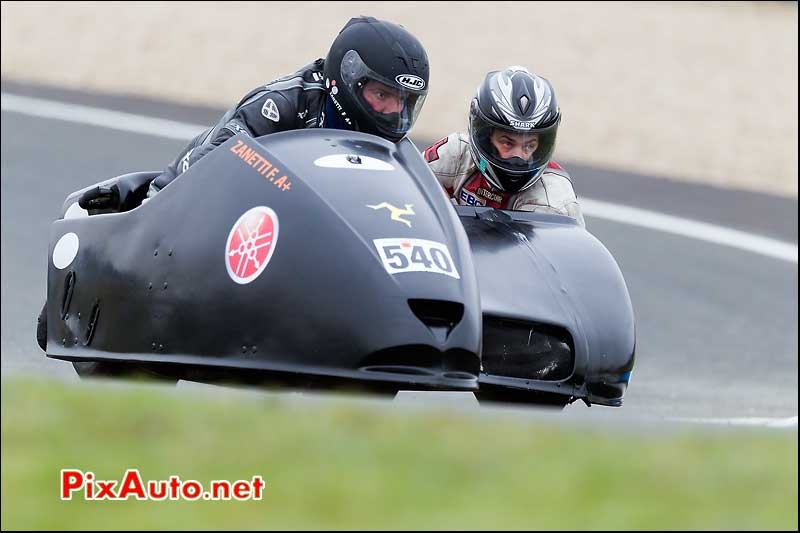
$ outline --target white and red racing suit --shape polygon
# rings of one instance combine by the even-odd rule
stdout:
[[[568,173],[557,163],[551,161],[537,182],[529,188],[516,194],[507,193],[493,187],[476,166],[471,154],[468,135],[464,133],[453,133],[424,150],[424,158],[455,205],[486,206],[495,208],[560,214],[575,218],[581,226],[585,226],[584,218]]]

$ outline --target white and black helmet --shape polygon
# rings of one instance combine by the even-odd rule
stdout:
[[[492,185],[506,192],[515,193],[529,188],[539,179],[553,155],[558,127],[562,116],[552,86],[546,79],[531,73],[523,67],[515,66],[499,71],[489,72],[479,87],[476,95],[471,103],[469,115],[469,130],[471,150],[475,163]],[[494,134],[496,141],[504,132],[511,134],[505,136],[505,140],[515,139],[532,152],[525,157],[516,156],[503,158],[492,140]]]

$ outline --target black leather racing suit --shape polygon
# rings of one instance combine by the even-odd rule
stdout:
[[[323,68],[325,60],[319,59],[294,73],[259,87],[244,96],[238,104],[225,113],[216,125],[197,136],[189,144],[167,168],[164,172],[152,181],[148,193],[149,197],[153,196],[198,160],[236,134],[245,133],[255,137],[277,132],[298,129],[321,127],[324,119],[324,112],[327,94],[324,84]]]

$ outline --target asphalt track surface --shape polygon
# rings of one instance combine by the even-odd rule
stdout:
[[[675,417],[710,420],[747,418],[796,419],[798,398],[798,263],[734,248],[587,215],[587,228],[613,253],[628,283],[637,322],[637,360],[622,409],[571,405],[559,416],[611,420],[634,419],[656,421]],[[186,142],[2,111],[2,376],[33,374],[77,380],[69,363],[47,359],[35,343],[35,319],[45,298],[49,225],[58,215],[63,199],[72,191],[121,173],[164,168]],[[744,231],[797,245],[798,200],[710,187],[583,166],[562,161],[572,174],[579,196],[646,209]],[[2,93],[50,99],[199,124],[213,124],[223,110],[183,106],[134,98],[94,95],[3,80]],[[447,402],[474,404],[470,394],[405,394],[423,403],[445,397]],[[432,139],[414,139],[421,148]]]

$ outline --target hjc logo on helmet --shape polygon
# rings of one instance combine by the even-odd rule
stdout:
[[[417,90],[422,90],[425,86],[425,81],[421,78],[417,76],[413,75],[406,74],[396,75],[395,79],[399,84],[410,89]]]

